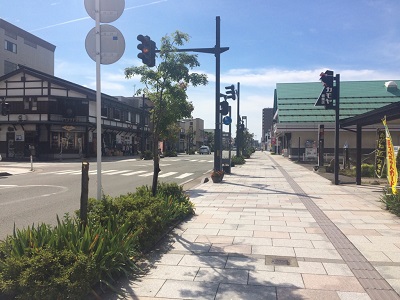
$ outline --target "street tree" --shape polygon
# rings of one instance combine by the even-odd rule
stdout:
[[[150,112],[153,125],[153,154],[154,160],[152,190],[154,196],[157,192],[158,175],[160,171],[158,151],[158,142],[166,137],[169,126],[181,119],[190,117],[194,108],[192,103],[188,101],[187,90],[189,86],[207,85],[207,75],[198,73],[192,72],[193,68],[201,66],[196,55],[191,55],[184,52],[176,52],[177,48],[182,46],[191,39],[188,34],[176,30],[172,35],[167,35],[162,38],[158,57],[161,62],[152,69],[146,65],[129,67],[125,69],[125,77],[129,79],[135,76],[141,76],[140,82],[145,86],[137,90],[136,95],[143,93],[152,101],[154,106]]]

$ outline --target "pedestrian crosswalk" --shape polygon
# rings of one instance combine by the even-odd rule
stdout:
[[[102,175],[109,176],[115,175],[128,176],[133,176],[148,177],[153,175],[152,170],[151,172],[144,170],[133,171],[131,170],[116,170],[113,169],[109,170],[101,170]],[[159,178],[163,178],[172,177],[178,179],[183,179],[190,176],[195,173],[184,173],[180,174],[177,172],[165,172],[165,174],[162,170],[159,174]],[[42,172],[37,174],[46,175],[44,174],[65,175],[80,175],[82,170],[76,171],[78,170],[61,170],[63,171]],[[88,171],[89,175],[97,175],[97,170]]]

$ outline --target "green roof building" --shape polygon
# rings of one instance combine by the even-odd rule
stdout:
[[[274,117],[272,147],[275,151],[293,158],[298,158],[306,160],[316,160],[316,155],[319,142],[318,134],[320,125],[324,125],[324,149],[327,157],[333,157],[334,147],[335,115],[335,109],[326,109],[322,106],[314,106],[323,89],[322,83],[318,82],[308,83],[277,83],[274,98]],[[397,84],[400,80],[381,80],[377,81],[344,81],[340,83],[340,106],[339,119],[342,121],[346,119],[361,115],[400,101],[400,91]],[[365,154],[374,150],[376,145],[376,130],[383,127],[382,122],[363,127],[362,148]],[[354,126],[340,130],[340,137],[339,148],[347,147],[351,150],[356,148]],[[388,122],[394,145],[400,145],[399,122],[392,121]],[[400,110],[398,113],[400,118]]]

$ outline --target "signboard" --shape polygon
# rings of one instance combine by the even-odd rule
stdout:
[[[74,126],[70,126],[66,125],[67,126],[63,126],[62,128],[67,131],[71,131],[75,129],[75,127]]]
[[[327,109],[333,109],[333,88],[331,87],[324,87],[319,97],[314,105],[315,106],[323,106]]]

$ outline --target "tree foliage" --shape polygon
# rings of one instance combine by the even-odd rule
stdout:
[[[137,90],[137,94],[143,93],[153,102],[154,106],[151,111],[151,115],[153,126],[153,142],[154,164],[154,171],[152,189],[154,196],[156,193],[159,171],[158,142],[168,136],[168,130],[172,124],[183,118],[189,118],[194,108],[192,103],[188,101],[187,90],[189,86],[207,85],[207,75],[191,72],[194,68],[200,66],[197,55],[193,55],[182,52],[176,52],[177,49],[185,44],[190,38],[188,34],[176,30],[173,34],[164,36],[161,40],[158,57],[161,62],[154,68],[150,68],[146,65],[129,67],[125,69],[125,77],[128,79],[137,76],[141,77],[140,81],[144,87]]]

